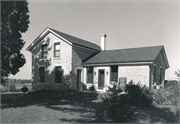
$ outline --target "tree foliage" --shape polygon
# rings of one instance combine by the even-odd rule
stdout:
[[[29,17],[28,12],[29,12],[28,8],[28,4],[27,1],[1,1],[1,81],[6,77],[8,77],[10,73],[11,74],[15,75],[19,70],[19,68],[23,66],[25,63],[25,58],[23,54],[21,53],[21,49],[22,49],[25,43],[26,42],[22,39],[20,38],[22,37],[21,34],[27,31],[29,22]]]
[[[179,68],[176,72],[175,70],[175,75],[176,75],[178,80],[180,80],[180,70]]]

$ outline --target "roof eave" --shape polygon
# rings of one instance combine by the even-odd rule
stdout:
[[[73,44],[76,45],[87,48],[97,51],[101,51],[101,49],[95,49],[84,46],[82,46],[78,44],[71,43],[71,42],[62,37],[58,34],[49,28],[47,27],[33,42],[28,46],[26,50],[31,52],[35,46],[35,45],[38,41],[42,39],[42,37],[43,37],[49,33],[50,32],[61,39],[68,43],[68,44],[73,45]]]
[[[99,63],[83,63],[82,66],[100,66],[105,65],[103,66],[114,65],[149,65],[153,63],[153,61],[136,61],[132,62],[113,62]]]

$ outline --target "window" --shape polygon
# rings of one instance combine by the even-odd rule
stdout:
[[[111,66],[111,70],[110,79],[111,83],[113,80],[114,82],[118,82],[118,66]]]
[[[42,46],[41,44],[41,58],[46,58],[47,56],[47,44],[43,44]]]
[[[61,66],[57,66],[56,68],[55,66],[55,83],[62,83],[62,71]]]
[[[92,84],[93,82],[93,67],[87,67],[87,84]]]
[[[162,81],[162,68],[160,68],[159,71],[159,85],[161,85]]]
[[[54,57],[60,57],[60,42],[56,43],[54,43]]]
[[[156,66],[153,66],[153,83],[156,82]]]
[[[39,67],[39,77],[40,83],[45,83],[45,67]]]

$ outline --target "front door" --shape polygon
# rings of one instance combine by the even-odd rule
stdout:
[[[103,89],[104,87],[104,79],[105,75],[104,74],[104,70],[99,70],[98,77],[98,89]]]
[[[81,70],[79,68],[77,71],[77,89],[80,89],[81,91],[80,85],[81,87]]]

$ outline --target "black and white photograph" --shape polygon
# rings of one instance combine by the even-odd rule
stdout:
[[[0,85],[1,101],[0,123],[4,124],[9,123],[39,123],[47,124],[102,123],[136,123],[145,124],[156,123],[160,124],[167,123],[180,123],[180,117],[179,113],[180,109],[180,0],[13,0],[1,0],[1,36],[1,81]]]

